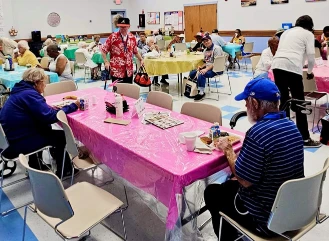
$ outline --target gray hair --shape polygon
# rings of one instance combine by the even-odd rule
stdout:
[[[43,69],[39,68],[28,68],[23,74],[22,79],[27,82],[31,82],[36,83],[49,77],[45,74],[45,73]]]
[[[119,27],[117,26],[119,18],[123,18],[123,16],[119,14],[118,14],[114,16],[113,19],[113,23],[115,27]]]
[[[18,42],[18,46],[19,46],[27,50],[31,49],[30,48],[27,41],[25,40],[21,40]]]
[[[86,42],[82,41],[78,43],[78,48],[83,48],[87,46]]]
[[[280,101],[273,102],[265,100],[258,100],[260,103],[260,108],[266,110],[274,110],[279,109]]]
[[[146,38],[146,44],[148,44],[152,39],[154,42],[154,38],[151,36],[150,36]]]

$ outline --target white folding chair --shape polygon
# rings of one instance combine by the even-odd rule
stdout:
[[[314,105],[313,118],[313,127],[312,125],[313,132],[314,134],[315,118],[315,113],[317,101],[325,96],[326,96],[327,109],[329,108],[328,93],[324,92],[318,92],[317,89],[316,82],[314,78],[309,80],[307,78],[307,71],[303,71],[303,79],[304,91],[304,95],[306,100],[313,100],[315,101]]]
[[[30,206],[33,212],[37,213],[46,223],[50,225],[63,240],[68,240],[72,239],[77,240],[90,235],[90,230],[100,223],[113,213],[120,212],[124,233],[123,237],[115,232],[114,233],[126,241],[127,237],[122,208],[123,202],[108,192],[98,187],[86,182],[81,182],[74,185],[65,190],[61,182],[57,176],[52,173],[36,170],[29,167],[25,156],[21,154],[19,157],[21,163],[28,171],[33,192],[34,204]],[[25,241],[25,232],[28,206],[25,206],[24,218],[23,235],[22,240]]]
[[[87,61],[87,59],[83,52],[77,52],[76,50],[75,55],[75,60],[78,67],[83,67],[84,69],[84,81],[85,83],[86,79],[87,70],[89,70],[91,74],[91,71],[89,67],[85,65]]]
[[[6,158],[4,155],[6,151],[6,150],[9,146],[7,139],[1,124],[0,125],[0,149],[2,150],[0,155],[1,157],[0,164],[2,161],[1,179],[1,183],[0,188],[1,186],[0,195],[0,212],[2,216],[9,214],[9,213],[27,205],[31,203],[31,202],[26,203],[17,207],[4,211],[3,212],[1,208],[2,204],[2,195],[4,191],[3,188],[5,188],[13,185],[19,183],[28,179],[28,177],[22,178],[4,185],[3,184],[4,177],[6,177],[6,175],[11,175],[11,173],[15,171],[18,159],[18,157],[14,158]],[[30,153],[26,154],[26,156],[36,155],[36,154],[45,150],[48,150],[49,156],[50,156],[49,148],[51,148],[51,146],[47,146],[45,147]],[[8,166],[8,162],[14,165],[12,167]],[[10,172],[6,174],[4,172],[8,170],[10,170]]]
[[[182,51],[182,52],[186,50],[187,50],[187,48],[186,43],[175,43],[174,50],[175,48],[175,52],[177,52]]]
[[[157,43],[156,43],[160,50],[165,50],[165,40],[157,40]]]
[[[139,99],[140,97],[140,87],[138,85],[125,83],[117,83],[116,85],[117,89],[117,93],[135,99]]]
[[[209,91],[212,93],[217,93],[217,99],[214,100],[220,101],[219,100],[219,94],[226,94],[231,95],[232,93],[230,79],[227,69],[226,65],[227,57],[227,56],[225,55],[215,58],[212,71],[217,75],[211,78],[208,78],[208,83]],[[227,93],[219,92],[217,82],[217,78],[218,76],[220,82],[220,76],[224,74],[225,70],[227,75],[229,86],[230,91]],[[213,79],[214,77],[216,91],[211,91],[211,87],[210,84],[209,79]],[[211,99],[213,98],[208,98],[207,96],[207,99]]]
[[[49,57],[42,57],[40,62],[40,66],[43,68],[47,68],[49,65]]]
[[[146,103],[148,103],[154,105],[170,110],[172,110],[173,106],[173,97],[169,94],[163,92],[157,91],[150,91],[147,98]]]
[[[47,84],[45,88],[43,96],[44,94],[45,98],[47,96],[54,95],[67,92],[76,91],[77,89],[77,87],[74,81],[72,80],[66,80],[68,81],[64,81],[53,83]]]
[[[259,55],[257,56],[252,56],[250,57],[252,66],[252,71],[254,75],[256,68],[256,67],[260,60],[261,56]]]
[[[245,60],[245,67],[247,71],[247,64],[246,59],[252,57],[250,56],[254,56],[253,55],[254,42],[248,42],[250,43],[245,43],[244,47],[243,48],[243,52],[247,55],[243,55],[242,58],[243,59]]]
[[[167,49],[172,40],[165,40],[165,49]]]
[[[258,235],[248,230],[223,213],[220,212],[221,216],[219,232],[219,237],[221,236],[222,222],[225,220],[240,232],[247,238],[250,240],[259,241],[286,241],[284,240],[294,241],[298,240],[318,224],[324,222],[329,216],[320,213],[322,198],[322,190],[327,170],[329,167],[329,157],[325,162],[323,170],[311,176],[303,178],[288,181],[282,184],[276,196],[267,225],[268,229],[277,234],[278,234],[278,237],[264,239]]]
[[[220,109],[218,107],[208,104],[196,102],[185,102],[182,107],[181,110],[181,114],[183,114],[202,120],[212,123],[218,122],[220,126],[221,124],[222,126],[222,113]]]

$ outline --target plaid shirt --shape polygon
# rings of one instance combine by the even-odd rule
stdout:
[[[139,49],[143,49],[144,47],[145,45],[146,47],[146,40],[144,43],[140,40],[138,40],[137,45],[137,46]]]
[[[120,31],[116,33],[112,33],[108,38],[101,48],[102,52],[107,54],[109,51],[110,55],[110,60],[111,76],[119,78],[129,77],[133,75],[133,55],[138,53],[137,48],[136,38],[130,33],[128,33],[126,41],[123,41]]]

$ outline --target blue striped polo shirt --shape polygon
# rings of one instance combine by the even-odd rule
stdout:
[[[252,216],[260,231],[270,235],[271,233],[267,228],[267,224],[272,207],[278,190],[283,183],[289,180],[304,177],[304,150],[302,137],[296,126],[293,122],[286,118],[284,112],[268,113],[251,128],[247,131],[245,139],[240,153],[237,159],[235,166],[237,176],[253,184],[247,188],[241,187],[238,193],[246,208]]]

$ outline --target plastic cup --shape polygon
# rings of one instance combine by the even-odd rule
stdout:
[[[193,152],[195,148],[196,140],[197,136],[194,134],[187,134],[183,137],[185,138],[185,142],[187,150],[187,151],[192,152]]]

